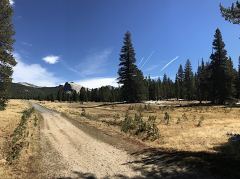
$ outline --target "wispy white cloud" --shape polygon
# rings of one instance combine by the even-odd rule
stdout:
[[[44,57],[42,60],[49,64],[55,64],[59,62],[60,58],[59,56],[51,55]]]
[[[167,68],[168,66],[179,58],[179,56],[176,57],[167,63],[161,70],[161,72]]]
[[[67,67],[69,70],[74,72],[78,74],[83,77],[100,74],[104,72],[106,70],[106,66],[112,51],[111,49],[106,49],[102,51],[88,55],[80,61],[83,61],[75,67]],[[65,65],[66,67],[66,64]]]
[[[9,0],[11,6],[12,5],[13,6],[15,2],[13,1],[15,0]]]
[[[92,88],[98,88],[104,86],[108,86],[108,85],[116,87],[118,86],[117,79],[114,77],[100,77],[96,78],[91,78],[78,81],[74,82],[80,85],[91,89]]]
[[[36,64],[28,64],[24,63],[21,57],[18,53],[14,53],[14,56],[17,62],[17,64],[14,68],[13,79],[14,82],[25,82],[33,84],[39,86],[54,86],[59,85],[62,81],[62,80],[55,76],[54,73],[50,72],[46,69],[41,66],[42,65]]]
[[[147,67],[144,71],[148,72],[153,70],[159,67],[159,65],[153,65],[148,67]]]
[[[140,66],[144,59],[144,57],[142,57],[138,65],[139,66]]]
[[[32,47],[33,45],[31,43],[25,42],[20,43],[25,46]]]
[[[145,64],[149,61],[155,52],[156,51],[152,51],[151,53],[143,64],[142,63],[141,70],[143,68]]]

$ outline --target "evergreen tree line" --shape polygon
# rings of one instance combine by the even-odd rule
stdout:
[[[154,100],[174,98],[189,100],[197,100],[201,101],[206,100],[210,101],[215,104],[223,104],[229,101],[234,101],[234,98],[240,98],[240,69],[236,70],[233,67],[233,63],[231,58],[227,56],[227,54],[220,30],[217,29],[214,36],[212,51],[209,62],[201,62],[196,73],[193,72],[190,60],[187,60],[183,70],[182,64],[180,65],[174,82],[165,74],[162,80],[160,79],[154,80],[150,78],[144,79],[141,72],[135,64],[135,52],[131,40],[131,36],[129,32],[126,33],[124,40],[124,44],[122,48],[120,56],[119,81],[122,85],[121,89],[123,100],[130,102],[137,102],[148,99],[149,100]]]
[[[56,99],[60,101],[80,101],[113,102],[117,101],[136,102],[140,102],[144,100],[160,100],[174,98],[178,99],[206,101],[210,101],[215,104],[223,104],[232,101],[237,98],[240,98],[240,59],[239,61],[239,69],[234,69],[232,60],[227,54],[220,30],[217,29],[214,36],[213,47],[213,51],[208,62],[201,61],[201,63],[198,67],[197,72],[193,72],[190,60],[187,60],[185,66],[180,65],[176,75],[175,81],[171,80],[165,73],[162,79],[151,79],[150,77],[144,78],[142,73],[138,68],[136,64],[135,54],[131,39],[130,31],[126,33],[124,39],[124,43],[120,53],[119,76],[118,80],[121,87],[117,88],[108,86],[90,90],[82,88],[79,94],[75,91],[71,92],[64,92],[64,89],[60,89]]]
[[[87,88],[82,87],[79,93],[74,90],[70,91],[64,91],[64,88],[60,88],[56,96],[52,95],[49,96],[46,100],[52,101],[56,100],[60,101],[77,102],[81,101],[82,102],[92,101],[99,102],[112,102],[121,101],[120,94],[120,90],[119,88],[115,88],[111,86],[104,86],[104,87],[92,89],[90,90]]]

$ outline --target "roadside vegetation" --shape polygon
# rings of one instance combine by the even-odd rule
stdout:
[[[40,127],[40,122],[41,116],[33,110],[30,106],[27,101],[15,100],[10,100],[10,101],[5,111],[0,111],[0,118],[1,122],[0,127],[1,134],[0,147],[0,178],[29,178],[29,176],[33,178],[37,178],[37,172],[36,172],[39,168],[39,161],[40,148],[39,144],[40,140]]]
[[[135,114],[135,116],[133,117],[129,116],[128,112],[127,112],[124,119],[121,124],[121,131],[135,135],[140,137],[144,140],[148,140],[149,139],[153,141],[159,138],[159,130],[156,123],[156,116],[149,116],[147,120],[144,120],[142,115],[141,114]]]
[[[15,129],[12,135],[11,140],[9,143],[9,148],[7,156],[7,161],[10,163],[12,163],[12,161],[17,159],[19,157],[20,153],[24,147],[26,145],[27,145],[25,140],[28,136],[29,134],[25,131],[29,130],[27,128],[27,124],[29,119],[32,115],[34,111],[34,109],[32,108],[25,110],[22,112],[22,116],[20,122],[16,128]],[[35,115],[34,119],[34,123],[36,124],[38,119],[37,119]]]

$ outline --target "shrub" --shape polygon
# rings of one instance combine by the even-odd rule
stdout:
[[[203,116],[201,116],[198,122],[197,127],[201,127],[204,120],[205,120]]]
[[[149,104],[145,104],[144,106],[144,110],[149,111],[153,110],[152,109],[151,105]]]
[[[142,105],[140,104],[137,109],[137,110],[140,114],[144,109]]]
[[[128,110],[134,110],[134,106],[132,105],[131,104],[128,108]]]
[[[98,118],[98,117],[90,114],[86,112],[86,111],[83,107],[82,110],[81,116],[82,116],[90,120],[97,120]]]
[[[120,119],[120,115],[117,113],[118,114],[114,114],[113,117],[115,121],[118,119]]]
[[[180,124],[181,120],[181,118],[178,118],[176,124]]]
[[[149,116],[147,123],[147,130],[146,128],[147,132],[147,138],[150,138],[151,140],[155,140],[159,138],[160,137],[159,130],[157,126],[156,121],[157,117],[155,116]]]
[[[84,117],[86,116],[86,111],[83,107],[82,110],[81,116],[85,116]]]
[[[17,159],[21,151],[24,146],[24,138],[29,134],[26,131],[27,126],[26,128],[27,121],[31,116],[34,111],[34,108],[31,108],[27,110],[24,110],[22,115],[21,120],[17,127],[14,131],[12,137],[12,139],[9,147],[10,147],[9,151],[7,155],[7,160],[10,164],[13,160]]]
[[[182,115],[182,119],[185,121],[189,120],[188,119],[187,115],[185,113]]]
[[[126,113],[124,121],[123,121],[121,126],[121,130],[126,133],[130,133],[136,135],[141,135],[145,136],[145,139],[156,140],[158,137],[159,139],[159,129],[157,128],[156,121],[156,116],[149,116],[148,120],[146,121],[144,121],[142,115],[140,114],[135,114],[134,118],[128,115],[130,114]]]
[[[170,121],[170,115],[166,112],[165,111],[164,117],[164,121],[166,125],[168,125]]]
[[[193,116],[193,121],[197,120],[196,119],[196,115]]]
[[[123,120],[121,127],[121,130],[126,133],[133,129],[133,120],[131,116],[129,116],[128,111],[125,116],[124,122]]]

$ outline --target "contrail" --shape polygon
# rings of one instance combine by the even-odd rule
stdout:
[[[143,56],[141,59],[141,60],[138,65],[139,65],[143,62],[144,58]]]
[[[156,51],[152,51],[148,58],[146,60],[141,67],[141,70],[143,68],[145,64],[149,61],[155,52]]]
[[[161,70],[161,72],[166,69],[169,65],[179,58],[179,56],[176,57],[166,64]]]

